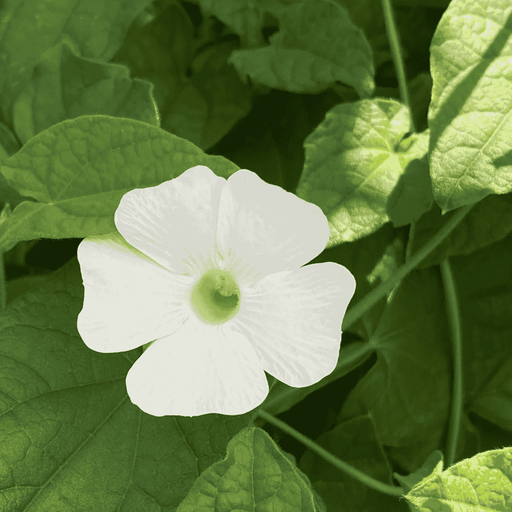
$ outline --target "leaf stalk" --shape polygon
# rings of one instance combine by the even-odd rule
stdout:
[[[396,496],[402,496],[404,493],[404,488],[386,484],[369,476],[338,458],[333,455],[318,444],[306,436],[302,434],[289,425],[263,410],[259,408],[258,415],[270,423],[276,426],[303,444],[315,453],[334,466],[345,473],[351,476],[365,485],[385,494]]]

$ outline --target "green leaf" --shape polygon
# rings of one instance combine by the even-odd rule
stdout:
[[[512,8],[509,0],[478,0],[471,2],[464,0],[453,0],[444,14],[436,30],[431,46],[431,71],[433,79],[432,99],[429,111],[429,125],[431,130],[430,153],[431,174],[435,199],[443,214],[461,206],[478,202],[489,194],[504,194],[512,191],[512,152],[509,145],[512,135],[512,126],[510,122],[510,106],[512,102],[512,69],[509,64],[512,57],[512,26],[510,19]]]
[[[383,63],[391,61],[392,57],[386,32],[385,20],[382,11],[382,5],[381,0],[360,0],[356,1],[350,0],[333,0],[347,10],[353,23],[361,29],[365,35],[372,50],[374,68],[378,69]]]
[[[68,44],[62,43],[53,47],[43,54],[34,71],[34,76],[28,86],[18,97],[14,105],[13,120],[18,138],[24,143],[37,134],[62,121],[90,114],[130,118],[159,126],[159,116],[155,101],[152,95],[153,84],[137,79],[130,79],[128,69],[123,66],[98,62],[94,60],[82,58],[76,55]]]
[[[248,114],[251,108],[250,88],[243,84],[232,66],[227,64],[227,59],[234,45],[229,42],[208,47],[196,57],[192,65],[193,74],[181,90],[169,103],[166,110],[166,116],[162,118],[162,127],[179,136],[191,141],[203,150],[210,148],[227,134],[239,120]]]
[[[194,38],[194,26],[188,14],[181,4],[173,1],[147,23],[138,20],[131,26],[123,43],[113,60],[127,65],[134,76],[148,79],[155,84],[155,96],[160,106],[163,98],[167,93],[164,87],[165,83],[173,75],[185,75],[195,55],[197,42]]]
[[[331,231],[328,247],[345,242],[353,241],[374,232],[391,219],[387,212],[391,195],[407,165],[422,154],[420,137],[418,145],[402,146],[400,142],[409,129],[409,117],[407,108],[394,100],[374,99],[339,105],[330,110],[321,124],[307,138],[304,143],[306,158],[304,169],[296,192],[298,196],[319,206],[328,218]]]
[[[488,421],[499,426],[503,430],[511,432],[512,430],[512,357],[508,356],[504,361],[496,370],[487,383],[474,398],[471,403],[471,410]]]
[[[512,376],[510,372],[512,365],[512,315],[510,314],[512,301],[512,235],[509,234],[506,238],[466,256],[458,256],[451,259],[451,263],[459,297],[462,322],[464,385],[464,396],[467,407],[470,411],[510,432],[512,428]]]
[[[0,123],[0,163],[5,161],[10,156],[18,151],[21,146],[18,140],[9,127],[2,123]],[[4,176],[0,174],[0,202],[9,204],[12,209],[25,199],[8,184]]]
[[[83,302],[83,288],[77,259],[73,259],[35,292],[29,292],[12,302],[0,315],[0,473],[0,511],[27,510],[72,512],[83,511],[115,512],[122,510],[153,512],[171,512],[184,499],[196,478],[212,464],[222,459],[229,439],[251,422],[254,412],[241,416],[206,415],[197,417],[155,417],[144,413],[129,401],[125,383],[126,372],[140,354],[140,349],[118,354],[103,354],[89,350],[79,337],[76,327],[76,319]]]
[[[2,59],[0,59],[0,104],[2,112],[10,122],[12,105],[17,96],[26,86],[30,80],[33,70],[43,53],[66,36],[75,43],[78,54],[86,58],[98,58],[109,60],[119,48],[128,27],[135,17],[149,4],[151,0],[113,0],[106,3],[102,0],[79,0],[72,2],[65,0],[5,0],[0,11],[0,38],[2,50]]]
[[[19,141],[9,127],[2,123],[0,123],[0,161],[2,161],[6,158],[19,150],[21,146]]]
[[[258,0],[257,7],[264,12],[272,14],[276,18],[280,18],[284,10],[288,8],[293,4],[299,3],[304,0]]]
[[[189,168],[199,165],[206,165],[219,176],[227,177],[237,170],[237,166],[223,157],[207,155],[191,143],[154,126],[133,120],[103,116],[83,116],[53,126],[29,140],[21,150],[4,162],[0,169],[7,182],[22,195],[33,197],[37,202],[25,201],[17,206],[8,220],[0,226],[0,246],[4,252],[20,241],[41,238],[75,238],[109,233],[116,230],[114,222],[114,213],[122,196],[129,190],[154,186],[176,177]]]
[[[418,510],[426,512],[450,511],[457,512],[487,511],[506,512],[512,508],[512,447],[480,453],[471,458],[462,461],[444,471],[439,463],[431,474],[413,488],[405,497]]]
[[[450,347],[446,341],[449,335],[444,307],[442,283],[438,271],[434,269],[414,270],[403,280],[395,293],[391,295],[374,333],[368,342],[377,352],[377,362],[356,385],[344,403],[339,419],[346,419],[369,412],[375,423],[380,441],[388,446],[402,446],[422,440],[428,443],[433,436],[443,436],[449,411],[450,395]]]
[[[503,239],[512,231],[512,194],[488,196],[475,205],[457,227],[419,264],[417,268],[426,268],[430,266],[437,265],[446,258],[451,256],[467,254]],[[435,202],[431,209],[420,218],[416,224],[413,238],[409,240],[411,256],[429,242],[434,235],[449,221],[455,212],[449,212],[443,215]]]
[[[255,49],[235,51],[229,59],[243,77],[249,76],[252,81],[274,88],[297,93],[318,93],[324,91],[338,80],[355,88],[361,98],[371,96],[375,86],[373,79],[374,71],[371,48],[361,29],[353,24],[346,9],[330,0],[308,0],[293,5],[282,13],[279,32],[270,37],[270,46]]]
[[[227,42],[218,44],[209,41],[207,46],[193,59],[198,42],[194,37],[194,27],[185,9],[177,2],[172,2],[148,24],[132,28],[119,52],[115,55],[114,60],[124,63],[132,70],[132,74],[149,81],[154,84],[154,93],[161,115],[161,127],[166,130],[192,142],[205,151],[225,136],[241,118],[248,114],[251,108],[250,88],[242,83],[233,67],[227,63],[227,59],[232,50],[239,43]]]
[[[42,284],[47,281],[48,277],[45,275],[27,275],[7,281],[6,284],[6,292],[7,304],[19,296],[23,295],[27,291],[35,289]]]
[[[326,508],[321,499],[313,490],[307,476],[298,469],[290,456],[282,451],[264,430],[256,427],[248,427],[241,431],[229,442],[225,459],[212,465],[197,479],[188,495],[178,508],[177,512],[226,512],[236,510],[251,512],[261,510],[264,502],[264,509],[286,512],[325,512]]]
[[[260,6],[253,0],[198,0],[203,16],[213,15],[239,35],[244,45],[251,47],[260,45],[264,42],[261,33],[261,27],[263,22],[264,16]]]

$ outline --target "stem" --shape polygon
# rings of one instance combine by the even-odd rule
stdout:
[[[470,204],[462,207],[457,210],[451,218],[432,238],[432,239],[406,261],[395,273],[392,277],[378,286],[370,292],[354,306],[346,312],[343,322],[343,330],[347,329],[354,323],[367,311],[372,307],[409,273],[448,236],[451,232],[463,219],[474,205]]]
[[[382,0],[382,5],[387,33],[398,82],[402,101],[408,108],[410,117],[410,128],[412,132],[416,132],[407,86],[406,78],[398,32],[396,26],[390,0]]]
[[[259,409],[257,414],[270,423],[276,426],[303,444],[318,455],[345,473],[350,475],[365,485],[383,493],[394,496],[403,496],[404,490],[400,487],[385,484],[369,476],[339,459],[333,455],[316,443],[296,430],[294,428],[263,410]]]
[[[452,390],[451,413],[450,422],[448,430],[446,453],[446,461],[448,466],[454,465],[455,457],[461,424],[463,401],[462,347],[462,342],[460,312],[454,280],[448,259],[444,259],[440,265],[445,292],[445,298],[452,337],[453,361],[453,373],[454,371]]]

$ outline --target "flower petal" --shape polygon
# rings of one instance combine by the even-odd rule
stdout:
[[[79,333],[87,346],[93,350],[101,352],[118,352],[130,350],[161,337],[171,334],[179,328],[191,313],[189,296],[193,281],[193,277],[176,275],[161,266],[129,245],[118,233],[112,233],[107,235],[85,238],[78,247],[78,255],[85,291],[83,308],[78,317],[77,325]]]
[[[126,383],[130,400],[145,412],[155,416],[173,415],[192,416],[213,413],[232,415],[244,414],[261,404],[267,396],[269,390],[265,374],[251,344],[240,334],[226,329],[206,326],[197,321],[191,320],[175,333],[152,344],[135,363],[128,373]]]
[[[277,272],[299,268],[323,251],[328,241],[330,232],[327,219],[319,207],[305,201],[277,186],[266,183],[253,172],[241,169],[229,177],[226,186],[222,189],[219,207],[217,231],[217,247],[222,256],[230,262],[225,268],[230,270],[241,283],[252,284],[262,276]]]
[[[226,183],[225,179],[217,176],[206,166],[196,166],[184,172],[176,178],[154,187],[131,190],[123,196],[115,213],[115,224],[120,233],[129,243],[166,268],[178,274],[199,276],[211,267],[210,261],[215,242],[215,233],[217,221],[218,207],[221,190]]]
[[[336,365],[340,349],[342,320],[355,289],[355,279],[345,267],[331,262],[307,265],[297,270],[283,272],[264,277],[253,288],[245,287],[241,290],[242,301],[237,316],[232,319],[232,328],[240,331],[249,339],[263,365],[263,369],[281,381],[293,387],[304,387],[316,383],[331,373]]]

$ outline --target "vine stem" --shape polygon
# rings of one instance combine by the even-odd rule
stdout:
[[[389,42],[398,82],[402,101],[408,108],[410,119],[410,129],[412,132],[416,132],[407,85],[405,70],[398,32],[396,26],[390,0],[382,0],[382,6],[387,34]]]
[[[444,259],[440,266],[445,292],[445,298],[452,337],[453,365],[453,378],[450,423],[448,429],[446,452],[446,462],[449,467],[454,464],[461,423],[463,404],[463,384],[462,361],[462,348],[461,319],[459,306],[454,279],[448,259]]]
[[[271,415],[264,410],[260,409],[257,414],[270,423],[276,426],[303,444],[324,459],[345,473],[350,475],[365,485],[383,493],[394,496],[400,496],[405,492],[401,487],[385,484],[369,476],[339,459],[310,439],[302,434],[286,423]]]
[[[410,102],[410,98],[408,90],[403,56],[398,33],[391,4],[391,0],[382,0],[382,6],[387,34],[399,86],[401,99],[404,104],[408,107],[410,123],[410,132],[416,132],[413,114]],[[410,223],[409,236],[409,242],[406,251],[406,262],[409,257],[415,231],[416,221]]]
[[[354,306],[346,312],[343,322],[343,330],[347,329],[383,297],[410,272],[450,234],[453,230],[462,220],[472,208],[474,204],[470,204],[459,208],[445,225],[432,237],[428,243],[410,257],[389,279],[382,283],[370,292]]]

